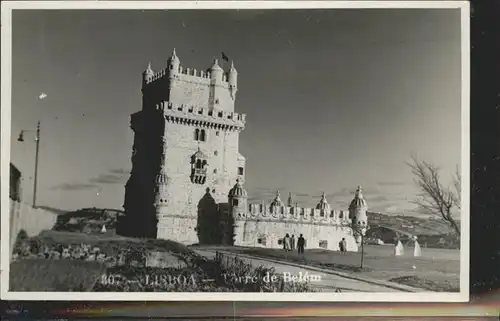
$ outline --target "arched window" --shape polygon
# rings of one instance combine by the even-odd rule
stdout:
[[[206,142],[206,133],[204,129],[203,128],[200,132],[200,138],[199,140],[204,142],[205,140]]]
[[[202,167],[202,161],[199,159],[197,159],[196,162],[196,169],[201,169]]]
[[[199,140],[200,135],[200,131],[197,127],[197,129],[195,129],[194,134],[194,140],[197,141]]]

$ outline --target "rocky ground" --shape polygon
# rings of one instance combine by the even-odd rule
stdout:
[[[294,283],[283,282],[283,276],[278,274],[271,267],[254,266],[234,255],[230,258],[220,254],[214,257],[207,258],[176,242],[165,240],[126,238],[112,235],[51,231],[45,231],[38,236],[31,238],[19,236],[14,249],[13,259],[10,268],[10,291],[56,291],[155,292],[311,292],[308,282]],[[275,275],[274,282],[266,282],[265,275]],[[251,282],[241,282],[241,276],[251,278]]]

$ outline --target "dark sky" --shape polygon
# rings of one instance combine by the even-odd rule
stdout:
[[[270,199],[278,188],[285,199],[291,190],[302,206],[314,206],[324,191],[333,208],[344,209],[357,185],[362,185],[371,210],[392,213],[411,212],[417,192],[409,169],[405,162],[412,153],[441,167],[445,181],[460,162],[460,102],[461,96],[460,11],[440,9],[335,10],[156,11],[83,11],[13,11],[13,27],[12,160],[23,173],[24,200],[31,200],[34,157],[34,143],[29,140],[22,144],[16,141],[19,130],[35,128],[37,120],[42,121],[39,187],[39,203],[66,209],[91,206],[121,208],[131,155],[133,134],[129,126],[129,115],[141,109],[141,74],[151,60],[154,69],[164,68],[174,46],[184,68],[206,69],[223,50],[233,61],[239,73],[236,112],[247,113],[247,127],[240,136],[240,151],[247,159],[247,188],[251,200]],[[36,98],[43,92],[48,95],[43,101]]]

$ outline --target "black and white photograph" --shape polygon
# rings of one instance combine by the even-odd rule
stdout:
[[[469,75],[468,2],[459,1],[225,2],[18,2],[2,3],[1,289],[2,299],[49,300],[211,300],[464,302],[469,298]]]

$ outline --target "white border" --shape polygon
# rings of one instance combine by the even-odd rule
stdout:
[[[188,300],[219,301],[286,301],[387,302],[464,302],[469,300],[469,238],[470,214],[469,210],[470,196],[470,127],[469,123],[470,111],[470,30],[469,13],[470,9],[468,1],[218,1],[62,1],[1,1],[2,41],[1,70],[1,186],[1,265],[0,294],[2,300],[24,300],[121,301],[184,301]],[[428,292],[412,293],[261,293],[257,295],[253,293],[160,293],[70,292],[9,292],[9,202],[7,188],[9,184],[9,175],[11,116],[11,58],[12,34],[11,9],[226,9],[316,9],[351,8],[360,9],[395,8],[461,9],[462,71],[462,159],[461,164],[462,188],[460,280],[460,293],[432,293]]]

